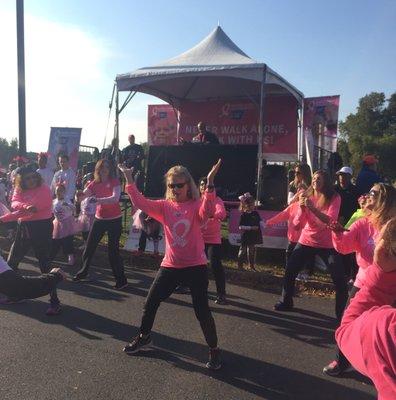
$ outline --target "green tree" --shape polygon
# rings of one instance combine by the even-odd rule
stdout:
[[[341,135],[339,142],[338,150],[346,163],[350,164],[356,170],[360,169],[362,157],[366,154],[374,154],[380,159],[380,172],[392,180],[396,179],[396,91],[387,100],[384,93],[373,92],[360,99],[356,113],[348,115],[344,121],[340,122],[339,130]]]

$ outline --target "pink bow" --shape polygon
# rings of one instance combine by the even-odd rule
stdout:
[[[238,198],[241,202],[245,202],[251,199],[252,199],[252,195],[248,192],[238,197]]]

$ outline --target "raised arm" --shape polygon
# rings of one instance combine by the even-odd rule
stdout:
[[[220,158],[215,165],[211,169],[207,176],[207,188],[204,193],[199,210],[199,216],[202,221],[213,216],[215,212],[215,201],[216,197],[214,189],[214,179],[218,172],[220,168],[222,160]]]
[[[138,190],[136,186],[132,175],[133,169],[128,168],[121,164],[119,164],[118,167],[124,174],[127,184],[124,188],[130,197],[132,203],[138,208],[150,216],[162,223],[164,222],[164,208],[165,200],[151,200],[144,197]]]
[[[281,222],[284,222],[289,220],[289,216],[290,206],[288,206],[282,211],[277,214],[273,217],[265,221],[265,224],[268,225],[275,225]]]
[[[355,252],[360,251],[361,247],[361,242],[359,233],[361,224],[358,220],[357,222],[351,225],[349,230],[332,230],[332,242],[334,247],[336,251],[342,254],[347,254]]]

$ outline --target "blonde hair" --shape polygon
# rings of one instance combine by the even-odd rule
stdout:
[[[240,201],[239,210],[242,212],[250,211],[251,210],[253,211],[255,208],[255,200],[253,197],[249,197],[248,199],[244,201]]]
[[[381,183],[377,183],[372,186],[378,191],[378,197],[369,217],[371,223],[378,229],[384,226],[388,220],[392,219],[396,214],[396,189],[392,186],[388,184]]]
[[[172,193],[172,189],[168,188],[167,184],[170,177],[179,177],[184,178],[186,183],[188,186],[188,190],[187,194],[190,199],[195,200],[200,199],[200,194],[198,189],[188,169],[180,165],[178,165],[173,167],[168,170],[164,177],[165,181],[166,188],[165,197],[166,200],[175,200]]]
[[[396,217],[395,217],[391,219],[390,219],[384,228],[381,239],[383,240],[385,249],[390,255],[395,256],[396,256]]]

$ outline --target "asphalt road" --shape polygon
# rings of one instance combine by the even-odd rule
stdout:
[[[93,268],[95,282],[82,284],[70,283],[62,284],[59,294],[64,306],[63,314],[56,317],[46,317],[47,299],[34,300],[11,306],[1,306],[0,343],[0,400],[121,399],[173,399],[260,399],[289,400],[293,399],[372,400],[376,398],[374,388],[355,372],[350,372],[347,377],[335,379],[322,375],[322,367],[333,358],[334,300],[305,297],[296,300],[297,311],[290,313],[278,313],[271,309],[277,298],[275,294],[229,285],[229,306],[217,306],[212,302],[224,363],[223,369],[212,373],[203,366],[207,359],[207,348],[192,309],[190,295],[174,295],[160,307],[154,327],[153,339],[155,347],[141,355],[127,356],[122,351],[123,346],[137,331],[144,299],[154,275],[153,271],[127,268],[130,285],[124,292],[112,290],[113,280],[109,269]],[[29,273],[38,269],[35,265],[22,264],[21,271]],[[210,282],[210,293],[214,295],[214,283]]]

